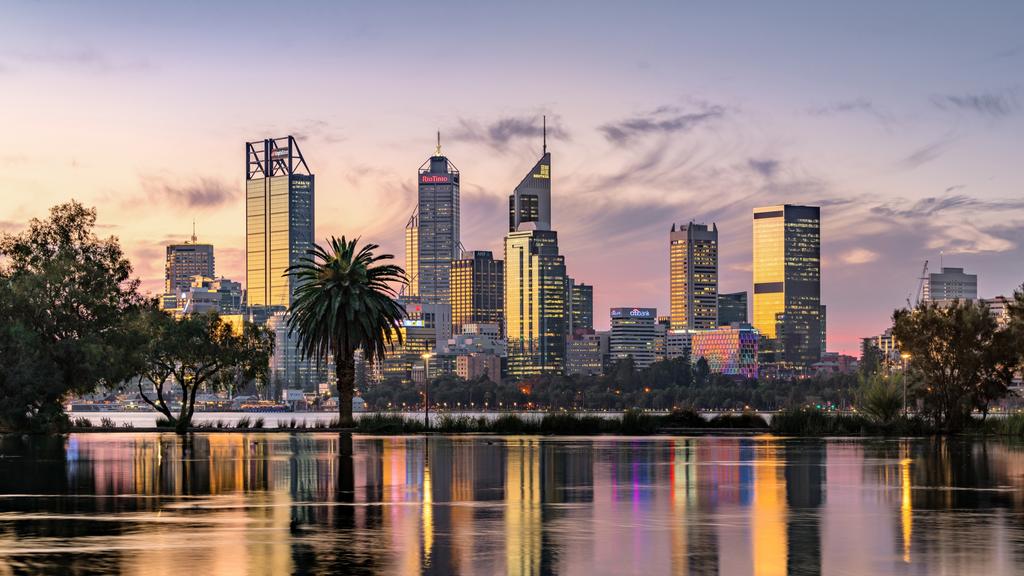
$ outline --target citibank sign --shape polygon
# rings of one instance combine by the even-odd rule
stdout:
[[[449,176],[445,175],[421,174],[420,177],[420,183],[428,184],[449,183]]]
[[[656,309],[650,308],[613,308],[611,311],[611,318],[618,318],[629,317],[634,318],[652,318],[656,316]]]

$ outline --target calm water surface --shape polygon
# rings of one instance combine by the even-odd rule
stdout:
[[[83,433],[61,438],[0,436],[0,575],[28,573],[125,574],[609,574],[1024,574],[1024,451],[1019,445],[965,440],[785,440],[774,438],[698,438],[376,437],[302,433],[201,433],[184,440],[172,434]]]

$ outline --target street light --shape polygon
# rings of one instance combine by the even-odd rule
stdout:
[[[431,356],[431,352],[426,352],[421,355],[424,361],[424,408],[425,428],[429,429],[430,425],[429,420],[429,360]]]
[[[902,365],[902,374],[903,396],[903,415],[905,419],[907,416],[907,361],[911,358],[911,354],[905,352],[901,353]]]

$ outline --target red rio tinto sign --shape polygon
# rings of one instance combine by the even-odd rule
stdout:
[[[448,183],[450,178],[446,175],[427,174],[420,174],[420,183],[431,184]]]

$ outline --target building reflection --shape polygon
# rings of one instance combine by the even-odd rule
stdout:
[[[958,573],[1013,574],[1024,560],[1024,522],[1021,518],[1024,453],[1019,445],[963,439],[865,440],[783,440],[775,438],[597,438],[584,440],[532,437],[365,437],[333,434],[279,433],[174,434],[75,434],[62,438],[0,436],[0,574],[26,572],[177,574],[184,558],[207,573],[268,574],[567,574],[636,573],[707,574],[932,573],[940,569]]]

